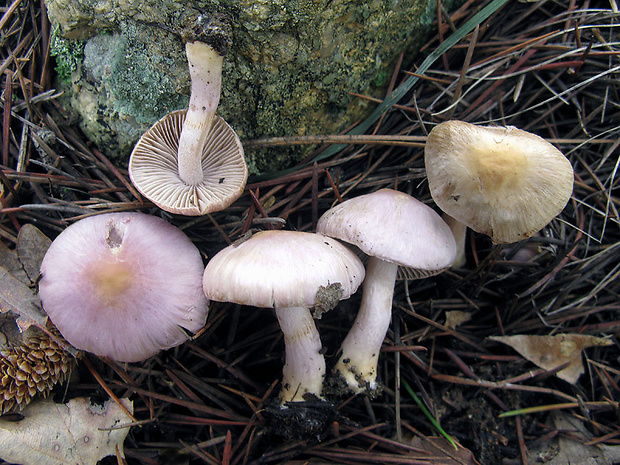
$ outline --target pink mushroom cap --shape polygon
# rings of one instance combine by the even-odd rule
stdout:
[[[66,340],[77,348],[119,361],[132,362],[143,360],[162,350],[177,346],[189,338],[187,331],[196,332],[204,326],[208,311],[208,300],[202,291],[203,262],[199,251],[182,231],[162,219],[140,213],[111,213],[86,218],[71,225],[53,241],[42,262],[39,292],[45,311]]]
[[[350,199],[325,212],[319,220],[317,227],[318,232],[354,245],[370,256],[407,268],[410,275],[419,278],[435,275],[450,267],[456,257],[456,245],[454,237],[449,227],[434,210],[418,200],[402,192],[386,188]]]

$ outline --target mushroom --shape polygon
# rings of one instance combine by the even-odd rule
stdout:
[[[571,196],[574,176],[570,162],[557,148],[539,136],[513,127],[483,127],[460,121],[447,121],[437,125],[430,133],[425,146],[425,164],[431,195],[440,209],[473,230],[490,236],[494,243],[512,243],[529,237],[541,229],[563,210]]]
[[[444,212],[441,216],[442,218],[450,228],[455,238],[457,249],[457,255],[452,265],[452,268],[460,268],[466,265],[467,258],[466,260],[465,244],[467,236],[467,226]]]
[[[309,395],[321,398],[325,373],[325,361],[321,351],[321,341],[309,308],[318,306],[322,312],[331,309],[339,300],[348,298],[355,292],[364,277],[364,268],[360,259],[350,250],[336,240],[317,234],[278,230],[270,230],[256,233],[243,242],[230,245],[214,256],[208,263],[204,273],[203,288],[207,297],[212,300],[274,309],[284,337],[285,349],[285,360],[280,398],[282,403],[304,401]]]
[[[208,300],[202,292],[201,280],[204,267],[199,251],[182,231],[162,219],[140,213],[106,213],[85,218],[68,227],[53,241],[42,262],[39,292],[44,310],[66,340],[76,348],[123,362],[134,362],[146,359],[161,350],[177,346],[189,338],[187,331],[196,332],[204,326],[208,310]]]
[[[351,329],[341,345],[341,354],[334,370],[343,378],[350,390],[356,393],[376,391],[377,385],[376,377],[379,353],[390,323],[394,288],[399,266],[407,267],[410,275],[421,278],[440,273],[451,265],[456,255],[455,239],[450,229],[435,211],[409,195],[390,189],[382,189],[373,193],[359,196],[346,201],[325,212],[318,221],[317,232],[340,239],[356,246],[369,256],[360,309]]]
[[[248,172],[241,143],[235,132],[216,112],[220,97],[223,58],[232,44],[230,26],[220,17],[198,16],[193,26],[184,32],[185,46],[191,81],[191,92],[188,109],[172,112],[153,125],[139,140],[130,156],[129,171],[132,182],[141,193],[159,207],[169,212],[195,216],[225,209],[242,194],[248,177]]]

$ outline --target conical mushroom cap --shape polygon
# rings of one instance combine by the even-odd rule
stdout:
[[[505,127],[482,127],[460,121],[448,121],[438,125],[430,132],[425,148],[425,162],[431,195],[440,208],[449,215],[476,231],[490,236],[494,243],[512,243],[529,237],[541,229],[563,210],[571,196],[574,176],[571,164],[563,154],[551,144],[538,136],[511,126]]]
[[[202,165],[204,176],[198,185],[188,185],[179,178],[177,159],[179,137],[187,110],[178,110],[167,115],[151,127],[140,139],[134,148],[129,163],[129,174],[134,185],[142,194],[163,210],[173,213],[194,216],[204,215],[211,212],[224,210],[242,194],[248,177],[243,148],[237,135],[223,119],[216,114],[203,150]]]

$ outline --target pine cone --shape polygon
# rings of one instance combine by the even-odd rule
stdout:
[[[56,383],[63,382],[75,366],[75,357],[65,350],[47,334],[40,330],[31,327],[32,333],[21,344],[8,347],[0,350],[0,415],[13,410],[20,410],[28,404],[37,393],[47,396]]]

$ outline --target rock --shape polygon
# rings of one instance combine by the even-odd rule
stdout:
[[[368,114],[374,105],[348,96],[347,91],[382,97],[395,59],[400,52],[412,53],[413,43],[421,38],[420,16],[434,0],[371,1],[345,0],[322,1],[302,0],[204,0],[193,4],[202,12],[223,12],[229,16],[233,29],[233,48],[225,58],[222,95],[218,111],[235,129],[242,139],[275,136],[337,133]],[[49,16],[55,28],[53,48],[59,67],[59,87],[66,92],[71,105],[81,116],[83,130],[109,157],[126,159],[140,135],[166,112],[186,106],[189,92],[189,78],[182,40],[175,32],[197,11],[176,1],[149,0],[46,0]],[[254,173],[290,165],[290,150],[247,153],[249,167]],[[292,155],[297,160],[311,149],[297,149]]]

